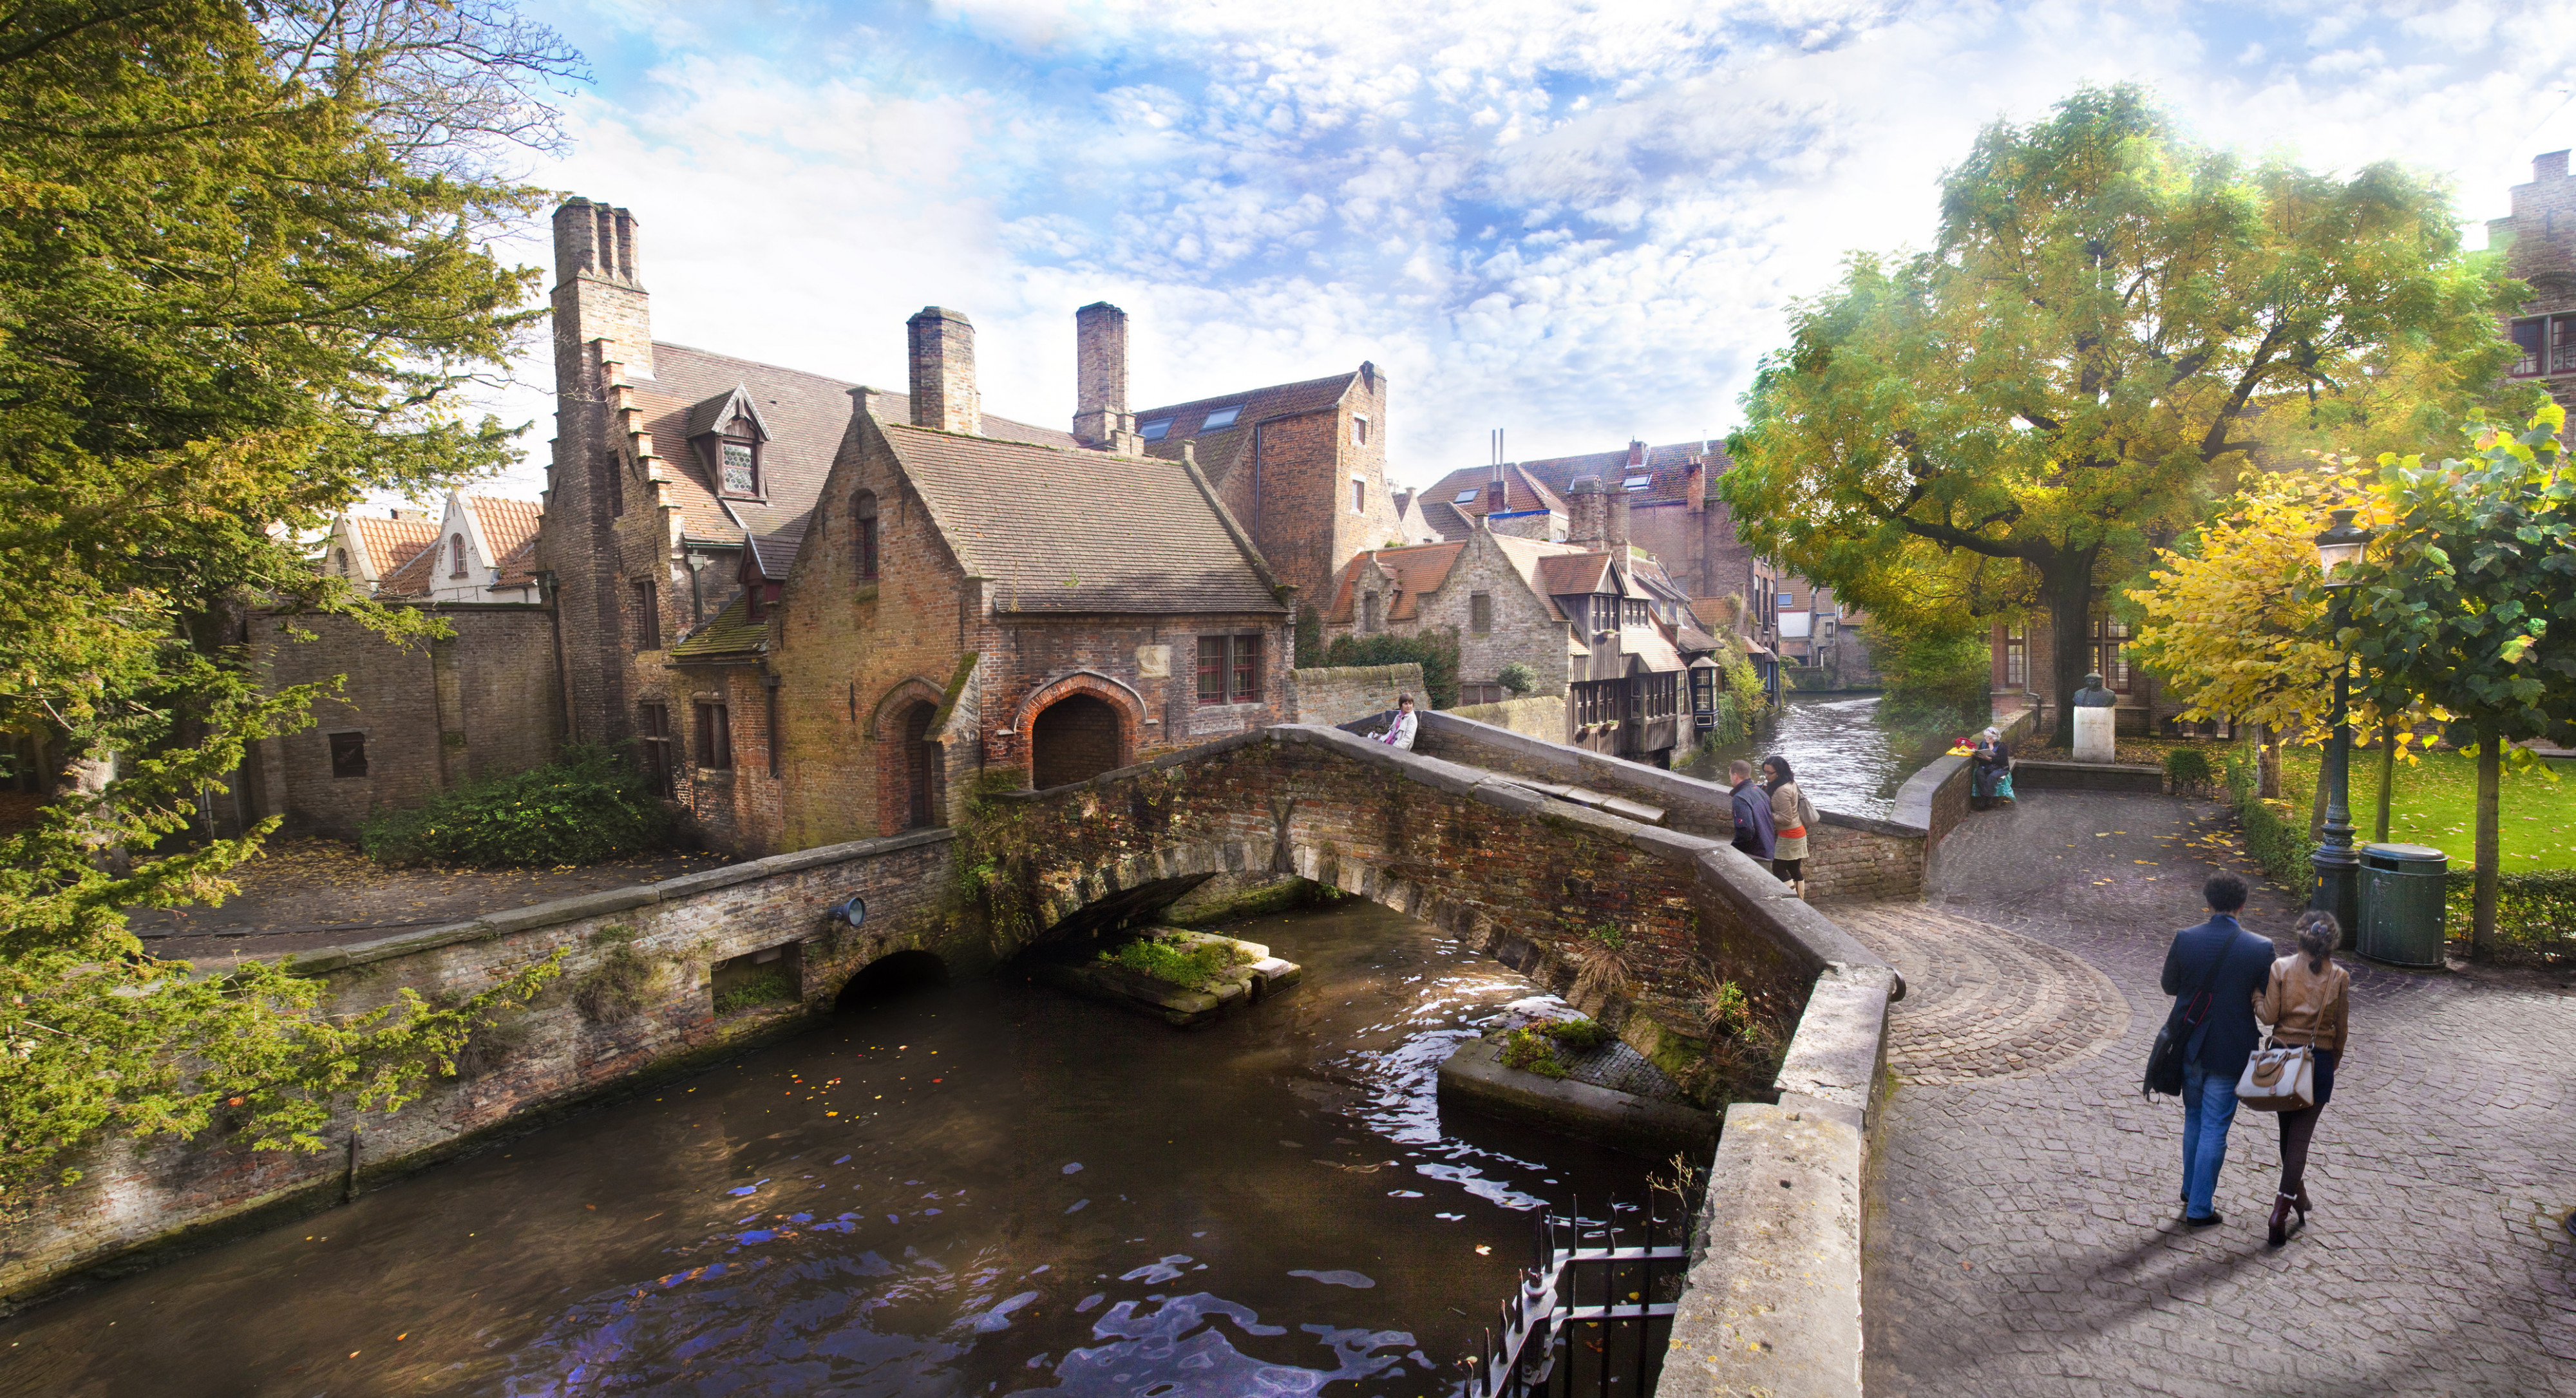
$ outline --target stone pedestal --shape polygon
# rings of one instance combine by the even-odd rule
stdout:
[[[2079,762],[2108,764],[2115,760],[2115,710],[2107,707],[2094,708],[2073,708],[2073,759]]]

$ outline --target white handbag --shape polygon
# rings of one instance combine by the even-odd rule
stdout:
[[[2249,1059],[2235,1091],[2239,1105],[2257,1110],[2298,1111],[2315,1104],[2315,1061],[2312,1049],[2305,1045],[2290,1045],[2275,1043],[2256,1051]]]

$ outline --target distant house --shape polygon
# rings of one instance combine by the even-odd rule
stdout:
[[[361,591],[372,594],[386,578],[425,549],[438,537],[438,522],[419,510],[393,509],[383,518],[349,513],[336,518],[324,542],[320,563],[325,574],[347,580]]]
[[[377,591],[381,597],[454,603],[537,601],[536,550],[542,510],[538,502],[451,492],[444,503],[428,547],[413,550],[404,562],[379,580]]]
[[[1568,487],[1568,538],[1562,541],[1498,532],[1479,514],[1461,539],[1366,552],[1345,565],[1323,619],[1326,636],[1448,632],[1458,640],[1462,703],[1492,702],[1506,697],[1500,674],[1515,662],[1528,667],[1536,681],[1531,693],[1566,698],[1567,742],[1635,760],[1668,765],[1693,742],[1687,675],[1691,661],[1726,644],[1700,627],[1687,595],[1653,558],[1628,543],[1626,502],[1593,478]]]

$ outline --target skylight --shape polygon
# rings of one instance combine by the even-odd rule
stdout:
[[[1174,419],[1164,418],[1142,424],[1139,430],[1140,436],[1147,441],[1159,441],[1165,438],[1173,424]]]
[[[1208,413],[1201,426],[1202,432],[1211,432],[1231,427],[1236,421],[1241,411],[1241,404],[1216,409]]]
[[[1649,488],[1652,481],[1651,475],[1635,475],[1627,478],[1623,483],[1625,489],[1629,491],[1641,491]]]
[[[1472,502],[1477,496],[1479,490],[1475,488],[1470,488],[1458,493],[1453,500],[1453,504],[1464,504]]]

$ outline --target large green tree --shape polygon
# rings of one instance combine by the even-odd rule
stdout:
[[[551,131],[544,90],[575,58],[494,0],[40,0],[0,10],[0,562],[0,726],[43,729],[71,759],[71,780],[32,828],[0,838],[0,1184],[10,1191],[103,1131],[193,1133],[223,1114],[261,1144],[305,1144],[349,1102],[395,1105],[462,1040],[476,1009],[402,1000],[366,1017],[318,1013],[316,983],[258,964],[210,977],[156,958],[124,928],[123,908],[219,897],[259,836],[178,846],[200,794],[220,785],[251,740],[305,724],[312,688],[261,693],[241,652],[250,607],[345,613],[398,637],[423,628],[318,575],[303,540],[369,492],[430,490],[501,465],[513,434],[457,407],[461,392],[497,376],[534,317],[535,273],[495,258],[491,235],[536,210],[542,195],[495,173],[510,151]]]
[[[2099,589],[2132,574],[2240,472],[2309,448],[2406,449],[2445,429],[2488,392],[2508,355],[2492,317],[2518,296],[2489,259],[2460,253],[2455,212],[2441,187],[2385,164],[2340,179],[2277,161],[2257,164],[2189,142],[2139,89],[2082,89],[2036,125],[1995,124],[1943,182],[1937,245],[1912,258],[1854,257],[1836,289],[1792,308],[1792,342],[1760,367],[1720,490],[1756,547],[1892,620],[2047,611],[2055,633],[2049,689],[2062,709],[2088,669],[2090,623]]]
[[[2472,456],[2426,465],[2420,457],[2386,457],[2376,490],[2391,521],[2356,572],[2348,625],[2333,639],[2357,655],[2366,696],[2391,709],[2419,694],[2450,712],[2453,739],[2476,747],[2478,772],[2474,843],[2476,870],[2472,940],[2476,956],[2491,955],[2496,912],[2500,775],[2504,765],[2534,760],[2517,742],[2540,736],[2568,742],[2576,719],[2576,472],[2562,448],[2563,409],[2545,402],[2522,435],[2478,425]]]

